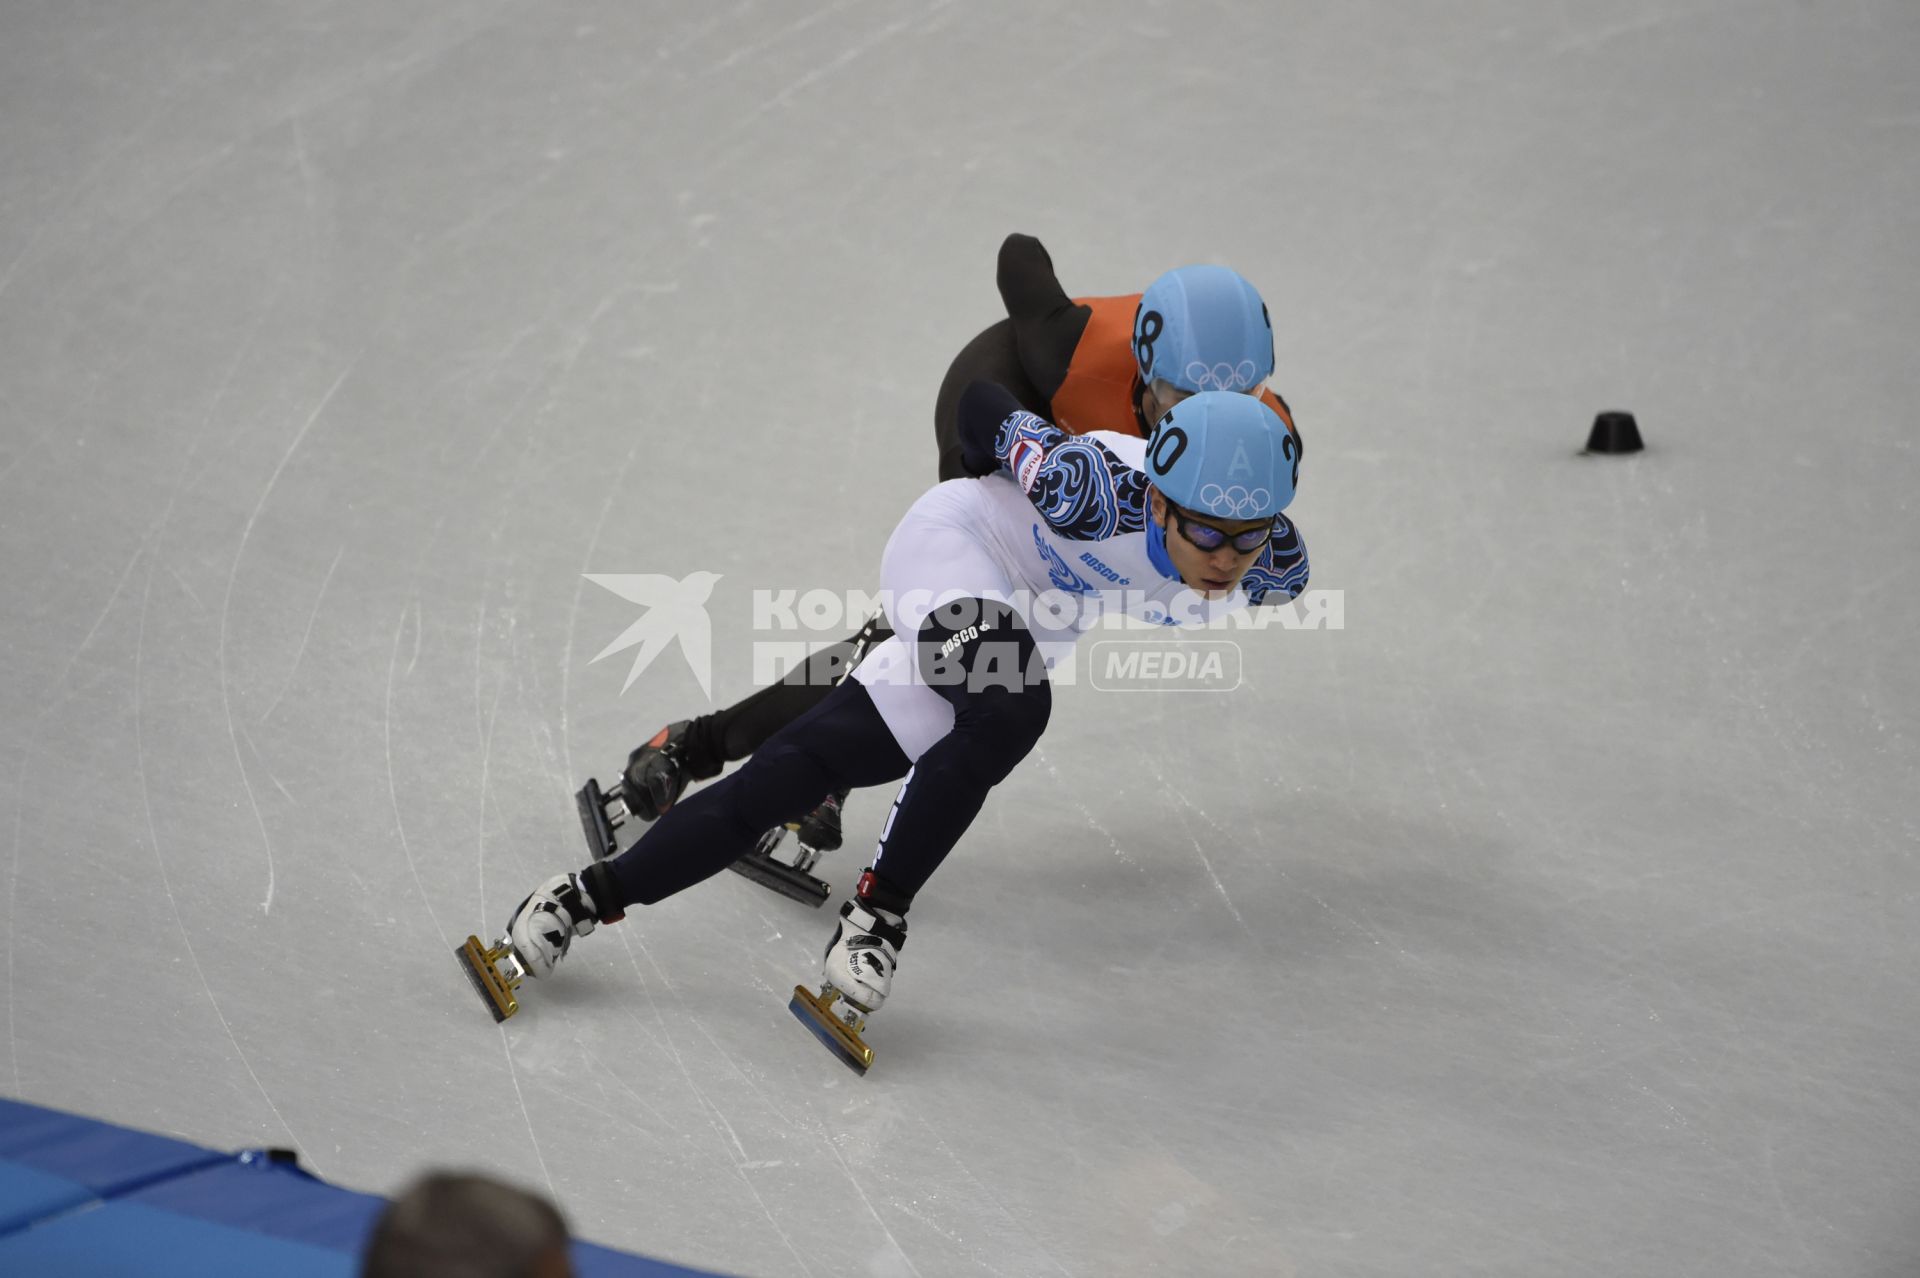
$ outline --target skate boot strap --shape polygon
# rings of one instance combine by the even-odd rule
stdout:
[[[912,905],[912,895],[900,890],[880,876],[871,866],[862,871],[855,889],[855,898],[871,909],[876,909],[893,916],[904,916]]]
[[[616,904],[617,898],[616,887],[612,872],[606,862],[596,861],[578,874],[578,878],[585,891],[592,912],[599,923],[614,923],[624,919],[624,909]]]
[[[856,899],[843,904],[839,915],[854,932],[872,936],[892,947],[897,952],[904,944],[906,937],[906,922],[899,915],[873,909]]]

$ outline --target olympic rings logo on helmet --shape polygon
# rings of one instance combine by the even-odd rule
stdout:
[[[1207,484],[1198,493],[1199,507],[1207,512],[1223,518],[1256,518],[1268,512],[1272,502],[1272,493],[1264,487],[1250,490],[1238,485],[1224,488],[1217,484]]]
[[[1232,365],[1223,363],[1210,365],[1198,360],[1188,363],[1182,372],[1194,391],[1220,390],[1229,391],[1244,391],[1254,386],[1259,379],[1257,366],[1249,359]]]

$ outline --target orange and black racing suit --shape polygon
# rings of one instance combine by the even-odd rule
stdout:
[[[1146,436],[1149,432],[1142,414],[1143,387],[1132,350],[1132,328],[1141,294],[1073,299],[1062,290],[1047,251],[1037,238],[1017,233],[1007,237],[999,251],[996,279],[1008,316],[977,335],[954,359],[937,394],[935,415],[939,478],[943,481],[967,476],[960,460],[958,408],[962,392],[973,381],[995,382],[1007,388],[1024,408],[1075,434],[1104,430]],[[745,758],[775,732],[825,698],[862,635],[819,651],[784,681],[762,688],[736,704],[690,721],[681,755],[691,780],[717,775],[725,763]],[[1261,396],[1298,438],[1289,407],[1269,388]],[[862,634],[872,644],[891,635],[883,618],[876,618]]]
[[[936,399],[935,425],[941,481],[964,477],[958,438],[958,404],[961,393],[974,380],[1004,385],[1024,407],[1074,435],[1101,430],[1146,436],[1142,404],[1144,390],[1132,348],[1132,330],[1141,294],[1072,299],[1060,287],[1048,252],[1037,238],[1015,233],[1002,242],[996,279],[1008,316],[977,335],[951,364]],[[1300,441],[1287,404],[1268,387],[1260,395]]]

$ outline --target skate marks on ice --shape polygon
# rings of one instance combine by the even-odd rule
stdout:
[[[171,916],[198,981],[246,1073],[294,1149],[300,1150],[317,1175],[319,1164],[302,1144],[261,1080],[208,981],[190,930],[183,919],[155,822],[145,760],[145,744],[142,726],[143,661],[145,627],[153,574],[150,560],[148,576],[143,590],[134,665],[133,720],[137,780],[149,842]]]
[[[145,714],[148,624],[152,609],[154,576],[165,556],[167,535],[178,503],[185,490],[195,461],[237,375],[253,351],[255,326],[240,344],[213,391],[188,443],[160,514],[149,527],[118,584],[66,668],[68,674],[98,632],[139,560],[147,560],[135,627],[131,674],[130,713],[135,759],[135,779],[145,834],[169,913],[196,980],[246,1076],[289,1143],[306,1158],[309,1166],[318,1169],[319,1161],[300,1138],[266,1086],[214,990],[193,939],[193,931],[184,918],[156,820],[147,764],[148,746]],[[278,298],[277,290],[264,303],[263,314],[271,312]],[[24,787],[28,760],[22,762],[20,803],[24,806]],[[234,739],[235,757],[245,781],[244,763],[240,763],[238,740]],[[16,874],[17,870],[20,809],[16,810]],[[67,673],[55,685],[56,698],[63,694]],[[270,847],[267,899],[272,899]],[[327,401],[323,399],[306,425],[316,419]],[[9,1029],[11,1041],[13,999],[9,997]],[[266,834],[263,821],[260,828],[264,843]],[[228,709],[229,731],[234,725]],[[176,583],[180,578],[168,568]]]
[[[62,857],[57,784],[90,737],[137,747],[87,776],[121,799],[96,815],[129,890],[98,896],[160,934],[166,991],[250,1123],[258,1088],[359,1188],[395,1189],[422,1147],[533,1171],[519,1122],[585,1233],[759,1274],[918,1272],[1237,1272],[1338,1269],[1598,1272],[1619,1219],[1644,1220],[1644,1268],[1694,1272],[1866,1271],[1865,1246],[1902,1261],[1913,1113],[1897,997],[1911,970],[1912,816],[1875,785],[1912,761],[1906,677],[1888,654],[1910,611],[1882,539],[1907,523],[1889,497],[1913,457],[1877,441],[1872,473],[1831,463],[1908,399],[1905,376],[1864,356],[1912,327],[1859,281],[1910,258],[1898,149],[1913,91],[1883,81],[1892,15],[1829,23],[1717,5],[1586,23],[1561,14],[1401,36],[1335,15],[1245,45],[1277,78],[1210,76],[1242,50],[1187,40],[1145,6],[1096,25],[990,8],[883,14],[849,3],[771,21],[753,5],[571,14],[418,12],[402,29],[353,2],[316,29],[188,30],[221,61],[297,44],[311,69],[256,92],[175,41],[61,40],[133,86],[104,100],[85,76],[47,90],[122,125],[95,141],[57,113],[0,228],[0,294],[16,316],[48,316],[47,373],[10,366],[0,484],[29,516],[90,499],[111,422],[150,422],[169,473],[197,414],[153,415],[152,368],[102,381],[144,344],[119,340],[150,301],[191,325],[254,306],[249,291],[180,291],[144,242],[183,187],[217,196],[183,209],[225,253],[259,220],[233,156],[279,150],[289,197],[250,273],[311,260],[314,306],[257,380],[298,387],[197,494],[220,514],[188,525],[189,493],[156,543],[135,481],[119,513],[66,539],[85,580],[36,598],[59,645],[19,673],[59,679],[75,728],[6,743],[8,1067],[30,1097],[58,1101],[63,1058],[97,1042],[65,1014],[82,992],[131,1018],[132,999],[38,963]],[[880,1068],[855,1081],[792,1024],[782,991],[814,971],[813,927],[722,885],[586,944],[505,1030],[501,1079],[447,951],[466,908],[576,861],[568,787],[676,691],[620,704],[574,663],[580,574],[699,558],[698,537],[616,506],[653,493],[652,452],[694,439],[656,408],[687,405],[753,456],[777,456],[796,422],[844,430],[873,460],[874,497],[924,486],[924,401],[948,340],[860,322],[911,295],[991,310],[990,247],[1044,168],[1083,191],[1202,120],[1260,154],[1246,183],[1176,226],[1091,197],[1042,210],[1062,270],[1094,292],[1189,255],[1232,261],[1329,321],[1280,334],[1322,457],[1309,527],[1350,582],[1413,599],[1458,667],[1347,636],[1300,742],[1297,838],[1237,839],[1248,805],[1200,787],[1136,828],[1095,797],[1080,752],[1173,784],[1184,764],[1058,724],[1027,776],[1074,793],[1027,844],[1028,808],[988,813],[939,896],[966,923],[917,937],[906,1000],[876,1021]],[[1663,452],[1658,464],[1587,470],[1577,519],[1646,536],[1637,556],[1540,553],[1512,533],[1569,515],[1526,498],[1550,478],[1503,446],[1520,415],[1547,431],[1625,375]],[[299,1073],[274,1049],[301,1032],[297,977],[258,982],[208,939],[230,911],[248,943],[402,915],[372,939],[403,957],[321,1016],[378,1069]],[[1527,758],[1632,726],[1582,700],[1640,677],[1702,723],[1587,785]],[[1623,578],[1687,621],[1663,630],[1599,608],[1588,635],[1532,630],[1599,673],[1571,686],[1520,641],[1545,557],[1574,588],[1617,604]],[[1024,85],[1002,120],[1054,119],[1076,146],[1042,159],[946,121],[949,92],[1005,67]],[[853,278],[846,328],[861,368],[813,381],[786,349],[801,297]],[[1758,626],[1700,575],[1785,560],[1827,623]],[[166,1074],[98,1071],[99,1103],[228,1133],[219,1103],[180,1104]],[[1153,44],[1166,76],[1156,110],[1066,71],[1128,40]],[[1207,975],[1236,993],[1161,1040],[1113,985],[1163,978],[1204,1007]],[[1737,505],[1681,466],[1681,445],[1738,477],[1742,451],[1778,452],[1795,484],[1753,485]],[[980,1047],[996,1032],[969,987],[1000,990],[1048,1051],[1018,1070]],[[361,503],[343,550],[334,521],[289,518],[320,470]],[[1234,103],[1294,81],[1298,112],[1257,138],[1234,128]],[[1019,943],[977,955],[1033,852],[1044,904],[1005,906]],[[290,456],[287,442],[369,332],[380,339]],[[1767,418],[1828,409],[1827,447],[1799,450]],[[570,492],[512,526],[503,509],[557,468]],[[1789,488],[1816,516],[1788,536],[1753,515]],[[809,456],[793,485],[854,497],[846,470]],[[1274,240],[1260,209],[1290,188],[1304,236]],[[1434,436],[1493,441],[1416,479]],[[645,274],[680,284],[631,316],[619,290]],[[334,818],[385,786],[395,827]],[[1426,157],[1395,149],[1425,118],[1456,126]],[[1840,479],[1872,518],[1821,525]],[[1806,169],[1794,157],[1832,127],[1853,143]],[[1318,691],[1270,684],[1266,706],[1292,718]],[[1618,163],[1631,180],[1595,199],[1589,166]],[[607,1132],[572,1122],[582,1094],[614,1114]],[[1128,909],[1140,895],[1165,894],[1180,927]],[[1566,259],[1619,248],[1620,281]],[[192,373],[216,384],[234,347],[219,341]],[[1623,813],[1590,796],[1630,785],[1650,797]],[[1287,184],[1337,156],[1347,184]],[[100,713],[135,675],[134,722]],[[1001,20],[1027,22],[1020,48],[988,45]],[[1861,71],[1821,104],[1839,51]],[[162,705],[178,681],[211,718]],[[1263,1269],[1225,1238],[1272,1240]],[[1691,111],[1694,98],[1743,103],[1735,117]],[[1227,1067],[1259,1056],[1280,1087]],[[405,548],[374,573],[361,546]],[[1682,153],[1731,156],[1704,177]],[[1465,571],[1395,576],[1397,560]],[[1411,237],[1392,208],[1432,213]],[[404,1098],[401,1124],[365,1102]]]
[[[407,632],[409,618],[413,623],[414,653],[408,667],[409,673],[418,657],[422,626],[417,592],[402,608],[396,623],[389,655],[383,699],[382,732],[385,774],[396,836],[412,882],[433,927],[436,941],[444,947],[447,942],[447,934],[434,908],[431,895],[425,889],[406,829],[393,757],[393,697],[395,675],[402,638]]]
[[[311,641],[314,623],[318,617],[335,574],[349,542],[343,538],[314,597],[299,643],[279,691],[259,717],[258,723],[265,724],[277,709],[294,682]]]
[[[738,1233],[750,1218],[788,1260],[791,1270],[759,1261],[761,1272],[826,1273],[822,1257],[870,1248],[875,1272],[922,1273],[923,1255],[953,1256],[951,1238],[966,1239],[965,1252],[990,1269],[1021,1256],[1023,1273],[1060,1271],[944,1140],[906,1159],[868,1129],[877,1120],[887,1133],[904,1121],[937,1125],[915,1097],[929,1082],[933,1059],[905,1048],[888,1056],[901,1075],[854,1080],[791,1022],[772,983],[817,962],[808,942],[778,936],[739,955],[736,946],[714,944],[716,929],[768,927],[757,888],[722,878],[709,890],[628,918],[581,941],[556,979],[542,985],[507,1029],[518,1061],[542,1080],[527,1091],[537,1117],[544,1109],[534,1092],[577,1091],[580,1073],[606,1077],[616,1109],[643,1120],[651,1136],[631,1156],[656,1166],[699,1155],[728,1170],[731,1192],[706,1179],[699,1211],[736,1199],[731,1229]],[[675,1210],[674,1195],[699,1187],[662,1185],[661,1211]],[[798,1201],[846,1203],[823,1214],[790,1209]],[[920,1016],[913,1016],[898,1031],[918,1042]],[[591,1213],[576,1183],[568,1182],[576,1203]],[[645,1111],[629,1105],[634,1094],[647,1096]],[[609,958],[627,974],[605,970]],[[966,1039],[948,1032],[951,1047]],[[866,1223],[849,1223],[847,1209]]]
[[[267,864],[267,881],[260,907],[264,914],[271,914],[275,877],[271,839],[243,759],[233,713],[228,665],[229,624],[235,586],[250,537],[286,467],[366,353],[364,347],[348,361],[298,429],[266,481],[243,526],[233,554],[220,612],[218,658],[221,699],[235,760],[258,829]]]
[[[634,981],[644,996],[646,1016],[629,996],[616,995],[623,1014],[672,1061],[672,1067],[698,1115],[705,1120],[706,1135],[718,1143],[734,1177],[787,1255],[808,1275],[815,1272],[805,1259],[810,1249],[794,1239],[758,1185],[758,1169],[781,1167],[783,1162],[751,1157],[725,1107],[713,1099],[708,1085],[690,1065],[678,1042],[677,1026],[687,1025],[705,1041],[703,1060],[724,1064],[726,1074],[747,1085],[761,1107],[783,1120],[776,1107],[747,1072],[734,1063],[733,1054],[714,1039],[701,1018],[673,988],[642,938],[637,954],[631,934],[635,923],[645,924],[646,916],[635,914],[627,922],[595,930],[598,936],[604,931],[618,936]],[[616,1072],[609,1070],[627,1092],[637,1091]],[[586,1050],[584,1034],[576,1030],[575,1043]],[[664,991],[672,1006],[663,1004],[656,991]],[[641,966],[640,955],[644,954],[651,974]],[[593,1009],[582,1007],[582,1015],[593,1016]],[[764,1131],[757,1121],[751,1130]]]

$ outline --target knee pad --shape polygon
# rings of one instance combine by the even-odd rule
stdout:
[[[1031,684],[1046,684],[1045,668],[1032,635],[1016,610],[1004,602],[978,598],[961,598],[942,605],[925,618],[916,637],[916,661],[922,679],[958,708],[968,696],[991,690],[1017,692]]]

